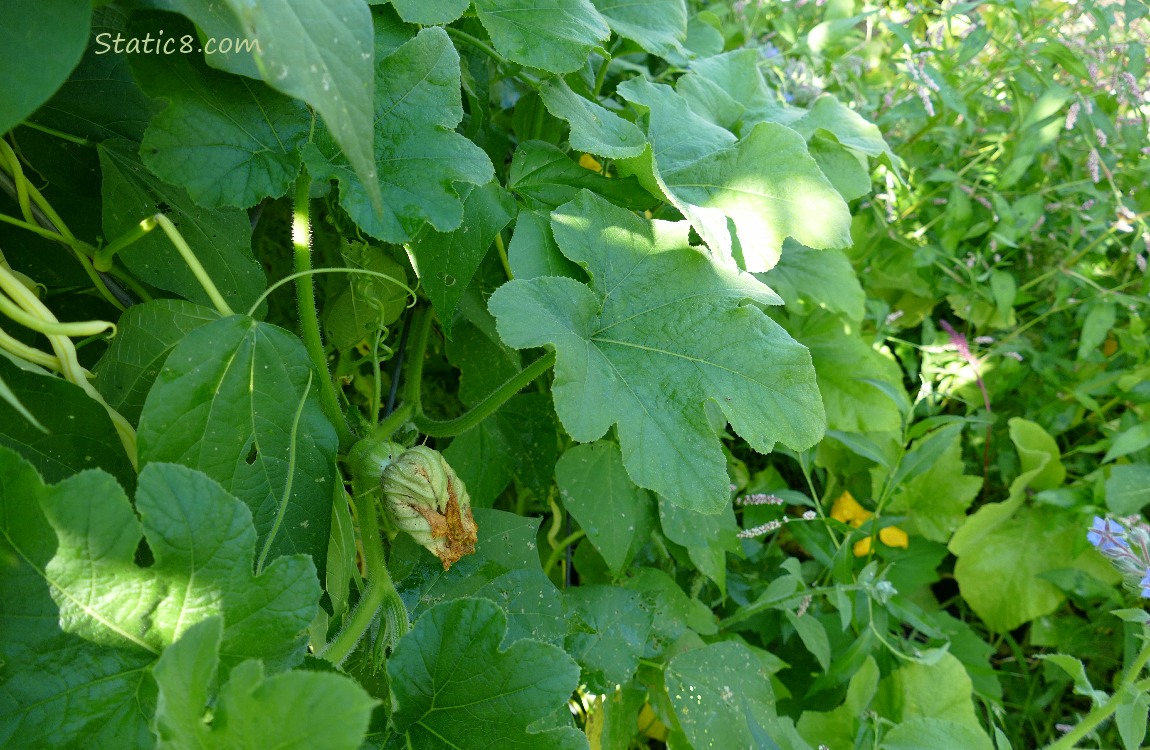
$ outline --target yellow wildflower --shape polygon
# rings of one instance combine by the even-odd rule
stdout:
[[[583,153],[580,157],[578,162],[580,166],[591,171],[602,173],[602,164],[590,154]]]
[[[873,517],[873,513],[862,506],[855,500],[849,491],[844,491],[835,501],[832,507],[831,514],[832,518],[855,528],[859,528]],[[896,526],[890,526],[880,529],[878,535],[880,540],[886,545],[892,547],[907,548],[909,544],[909,537],[905,532]],[[860,540],[853,545],[852,550],[856,558],[869,554],[872,548],[871,536]]]

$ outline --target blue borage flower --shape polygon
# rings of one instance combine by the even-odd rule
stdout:
[[[1092,528],[1087,534],[1088,541],[1104,553],[1119,547],[1129,549],[1129,544],[1125,538],[1126,529],[1113,520],[1095,516]]]
[[[1112,562],[1123,575],[1127,586],[1137,591],[1142,598],[1150,599],[1150,527],[1140,520],[1132,521],[1128,527],[1111,519],[1095,516],[1091,528],[1087,533],[1087,540]]]

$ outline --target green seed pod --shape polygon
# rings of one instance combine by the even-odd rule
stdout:
[[[411,534],[416,541],[441,559],[445,570],[465,555],[473,553],[477,539],[477,527],[472,514],[469,496],[463,483],[440,453],[424,446],[418,446],[406,451],[386,467],[381,478],[385,511],[398,528]]]

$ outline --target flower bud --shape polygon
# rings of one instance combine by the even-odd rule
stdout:
[[[477,539],[477,528],[470,506],[470,499],[464,484],[439,452],[424,446],[417,446],[406,451],[385,468],[380,480],[383,491],[385,511],[398,528],[411,534],[416,541],[441,559],[445,570],[465,555],[473,553]]]

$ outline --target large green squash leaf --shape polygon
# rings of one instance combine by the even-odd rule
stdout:
[[[340,203],[364,232],[387,242],[403,243],[410,239],[426,221],[442,233],[458,228],[463,218],[463,205],[452,183],[462,182],[480,185],[490,181],[494,172],[489,158],[479,147],[453,130],[463,118],[459,57],[445,30],[431,26],[377,62],[374,79],[375,97],[375,160],[379,172],[371,184],[366,183],[340,151],[337,143],[323,132],[317,133],[316,142],[304,148],[304,161],[315,179],[337,179],[340,184]],[[373,190],[382,191],[384,206],[382,214],[378,213],[371,197]]]
[[[217,616],[194,624],[176,643],[166,649],[153,671],[159,689],[155,725],[160,750],[181,750],[192,747],[223,750],[255,750],[272,747],[288,750],[304,750],[321,746],[331,750],[356,750],[364,739],[375,700],[350,678],[330,672],[296,671],[265,677],[263,663],[248,659],[230,671],[230,680],[217,691],[213,690],[222,642],[222,622]]]
[[[240,315],[214,321],[189,333],[169,355],[145,402],[138,431],[140,464],[167,460],[204,471],[247,504],[252,512],[260,543],[259,567],[280,555],[299,552],[310,554],[322,570],[326,554],[331,515],[332,487],[338,479],[334,461],[337,443],[334,429],[324,416],[318,402],[316,377],[301,341],[281,329]]]
[[[0,554],[6,562],[0,574],[0,683],[0,744],[16,739],[24,747],[75,746],[118,748],[152,747],[154,740],[148,728],[157,695],[150,669],[164,649],[200,620],[222,615],[221,658],[226,672],[243,659],[258,658],[276,672],[298,663],[305,651],[304,631],[316,612],[320,591],[312,561],[303,555],[275,559],[258,577],[251,574],[255,535],[247,508],[200,472],[170,464],[152,464],[140,473],[134,507],[110,475],[95,470],[78,474],[56,485],[45,485],[30,464],[0,447]],[[152,563],[138,567],[142,531]]]
[[[320,114],[328,132],[367,189],[371,204],[379,211],[381,198],[377,181],[377,159],[373,158],[373,89],[363,83],[370,80],[375,66],[370,9],[364,0],[333,0],[319,4],[309,0],[266,0],[260,3],[241,0],[157,0],[157,5],[189,16],[209,38],[246,40],[251,48],[206,54],[207,61],[215,67],[262,80],[277,91],[307,103]]]
[[[651,152],[620,167],[647,180],[648,188],[660,192],[687,217],[712,250],[724,258],[734,258],[735,249],[728,227],[728,219],[734,223],[742,257],[740,265],[751,272],[767,271],[777,263],[784,237],[790,236],[811,248],[838,248],[850,245],[850,214],[847,205],[809,154],[803,137],[784,125],[766,122],[757,124],[741,139],[693,112],[683,97],[667,86],[636,78],[619,86],[618,92],[630,101],[649,110],[648,138],[651,142]]]
[[[705,414],[704,401],[713,399],[739,434],[756,450],[768,453],[777,441],[802,450],[821,438],[824,417],[808,352],[751,303],[778,304],[777,296],[750,275],[719,264],[689,244],[687,223],[647,222],[586,192],[553,213],[553,234],[565,256],[585,267],[592,279],[589,287],[565,276],[515,280],[498,289],[489,302],[504,341],[517,348],[553,345],[558,354],[553,392],[557,414],[570,435],[581,443],[595,441],[617,423],[624,464],[633,480],[687,508],[713,513],[729,503],[729,482],[720,443]]]
[[[0,7],[0,71],[4,71],[6,80],[0,91],[0,134],[7,133],[49,99],[65,81],[84,53],[87,44],[92,12],[88,4],[64,0],[7,0]]]
[[[312,125],[312,117],[304,103],[279,93],[249,79],[213,70],[200,60],[188,55],[132,55],[133,72],[144,90],[154,97],[167,100],[169,106],[153,118],[143,138],[140,151],[142,162],[162,180],[184,187],[195,202],[206,207],[232,206],[246,208],[266,197],[283,196],[298,174],[300,163],[299,150],[306,141]]]
[[[567,750],[587,747],[585,736],[573,727],[556,726],[552,715],[562,708],[579,682],[579,669],[569,656],[558,647],[528,639],[518,640],[502,651],[507,616],[488,599],[465,598],[437,605],[418,620],[411,632],[401,639],[387,664],[395,707],[391,719],[410,747],[432,750],[441,748],[494,747],[522,750]]]
[[[511,61],[556,73],[570,73],[582,67],[593,50],[610,36],[610,28],[589,0],[552,0],[544,5],[534,0],[474,0],[475,11],[490,35],[496,50]]]

